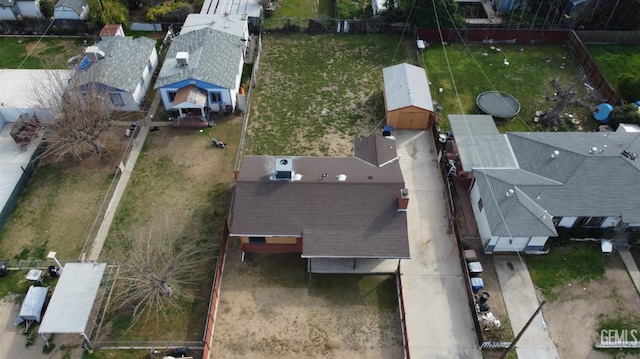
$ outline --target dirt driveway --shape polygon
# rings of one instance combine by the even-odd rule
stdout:
[[[211,358],[282,358],[348,358],[352,359],[399,358],[403,356],[402,339],[393,276],[362,276],[352,275],[323,277],[315,274],[309,283],[306,274],[306,262],[295,255],[277,254],[248,254],[245,261],[241,262],[241,252],[237,240],[230,238],[221,290],[221,297],[216,322]],[[342,289],[336,283],[344,281],[348,284]],[[384,297],[386,293],[391,293],[392,298]],[[354,290],[361,295],[353,295]]]
[[[593,349],[594,344],[599,341],[599,328],[601,316],[616,318],[635,317],[640,310],[640,297],[631,281],[624,265],[618,253],[614,252],[605,264],[605,278],[584,284],[577,282],[567,283],[564,288],[559,289],[558,297],[544,306],[543,311],[551,337],[559,350],[561,358],[610,358],[609,354]],[[624,358],[620,354],[617,358]]]

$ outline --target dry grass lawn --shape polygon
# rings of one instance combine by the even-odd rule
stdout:
[[[102,156],[90,155],[80,161],[69,159],[60,163],[52,163],[46,160],[42,161],[0,235],[0,257],[4,259],[16,259],[31,260],[44,259],[49,251],[56,251],[58,260],[76,260],[80,254],[116,172],[116,168],[122,157],[128,142],[122,127],[113,127],[103,140],[108,152]]]

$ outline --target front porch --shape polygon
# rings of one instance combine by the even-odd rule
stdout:
[[[178,117],[173,120],[172,127],[177,128],[198,128],[211,127],[215,125],[215,117],[213,112],[209,112],[204,118],[202,115],[200,109],[191,109],[186,112],[184,111],[181,113],[182,117]]]

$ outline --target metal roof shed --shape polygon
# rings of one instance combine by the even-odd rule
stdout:
[[[106,267],[106,263],[66,263],[56,286],[46,312],[38,330],[39,335],[46,339],[45,334],[64,333],[70,333],[81,334],[88,342],[89,340],[85,332]]]
[[[387,111],[387,124],[397,129],[426,129],[433,124],[432,116],[433,108],[433,102],[426,73],[423,68],[404,63],[388,67],[383,69],[385,106]]]

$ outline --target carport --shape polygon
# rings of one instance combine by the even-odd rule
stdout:
[[[106,263],[67,263],[64,267],[37,333],[48,342],[46,335],[60,333],[82,335],[87,344],[91,342],[85,332],[106,267]]]

